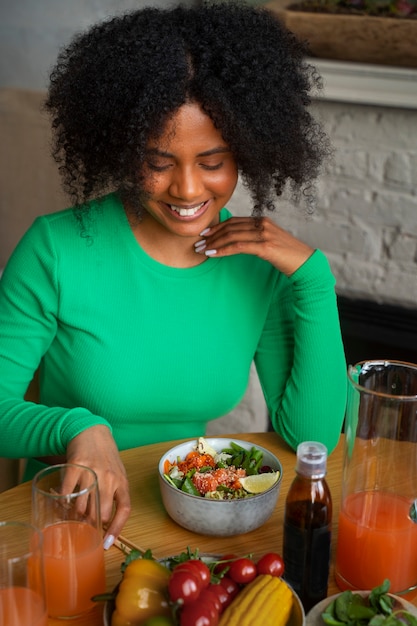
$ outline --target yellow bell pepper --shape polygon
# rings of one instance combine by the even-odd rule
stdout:
[[[170,616],[170,610],[167,598],[167,587],[171,573],[165,566],[154,560],[140,558],[131,561],[125,570],[115,601],[115,609],[112,616],[111,626],[138,626],[151,617],[158,615]]]

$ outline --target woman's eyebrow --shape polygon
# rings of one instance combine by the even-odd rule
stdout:
[[[198,157],[203,157],[230,152],[230,148],[227,146],[219,146],[209,150],[201,152],[196,155]],[[158,156],[166,158],[175,158],[175,155],[169,152],[161,150],[155,147],[156,148],[150,148],[146,149],[146,154]]]

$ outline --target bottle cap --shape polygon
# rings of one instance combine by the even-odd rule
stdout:
[[[327,455],[327,449],[325,445],[319,442],[307,441],[299,444],[297,448],[297,455],[296,472],[302,475],[314,478],[320,478],[326,475]]]

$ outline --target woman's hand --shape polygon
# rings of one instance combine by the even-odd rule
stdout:
[[[120,533],[130,513],[131,508],[130,503],[129,487],[125,469],[121,461],[118,449],[108,427],[103,425],[97,425],[87,429],[71,440],[67,448],[67,462],[79,464],[87,466],[95,471],[98,477],[100,496],[101,515],[103,524],[107,529],[104,541],[104,547],[109,548]],[[67,477],[74,485],[77,481],[76,476],[72,475]]]
[[[267,217],[234,217],[201,232],[202,239],[195,244],[196,252],[209,256],[220,257],[238,254],[248,254],[257,256],[269,262],[282,272],[288,276],[294,273],[313,253],[314,249],[300,241],[281,228],[277,224]]]

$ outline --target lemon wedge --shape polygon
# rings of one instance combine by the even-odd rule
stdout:
[[[244,490],[248,492],[248,493],[257,494],[261,493],[271,488],[277,481],[281,472],[277,471],[275,472],[269,472],[260,474],[252,475],[247,476],[239,479],[239,481]]]

